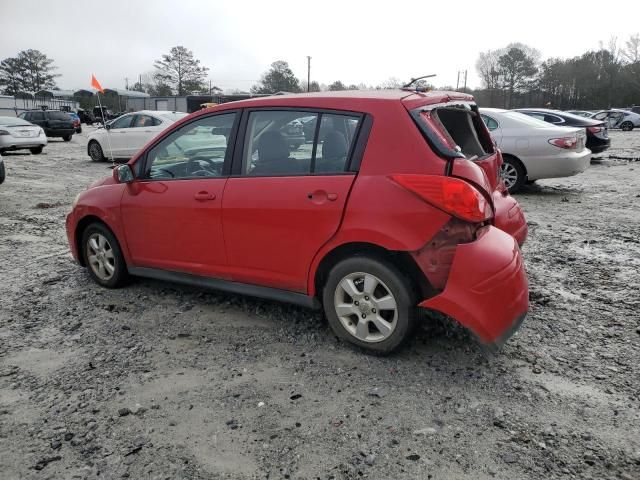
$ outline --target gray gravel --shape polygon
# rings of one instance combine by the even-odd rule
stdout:
[[[530,225],[530,236],[524,250],[531,286],[531,312],[522,328],[499,353],[486,352],[460,329],[441,323],[427,324],[405,350],[389,358],[368,357],[337,341],[319,314],[296,307],[142,279],[119,291],[101,290],[70,260],[63,220],[76,193],[95,179],[110,173],[105,164],[91,163],[85,153],[86,137],[76,135],[71,143],[52,140],[43,155],[6,154],[7,180],[0,188],[0,478],[5,479],[61,479],[108,478],[154,479],[283,478],[558,479],[563,478],[640,479],[640,162],[607,157],[640,158],[640,132],[612,132],[614,147],[585,173],[574,178],[539,181],[518,196]]]

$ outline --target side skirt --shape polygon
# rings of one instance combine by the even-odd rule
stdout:
[[[316,310],[320,309],[320,304],[317,298],[300,293],[273,288],[241,283],[179,272],[170,271],[141,267],[128,267],[129,273],[136,276],[151,278],[166,281],[180,283],[194,286],[250,296],[286,303],[294,304]]]

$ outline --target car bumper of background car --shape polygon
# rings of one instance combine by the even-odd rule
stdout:
[[[15,137],[8,135],[4,135],[0,137],[0,150],[7,151],[32,148],[36,148],[47,145],[46,137],[42,135],[38,137],[23,138],[19,137]]]
[[[583,172],[589,167],[592,154],[590,150],[586,148],[579,152],[572,151],[568,152],[560,152],[556,154],[548,156],[542,156],[528,159],[526,163],[527,172],[529,180],[564,177],[572,176]]]
[[[46,136],[49,137],[62,137],[72,135],[76,132],[74,128],[69,128],[71,129],[65,129],[47,130],[46,132]]]
[[[420,303],[419,307],[435,310],[454,319],[467,328],[484,343],[495,345],[501,345],[515,332],[524,319],[528,310],[528,282],[520,249],[512,236],[491,225],[480,230],[476,241],[457,246],[453,262],[445,288],[441,293]]]
[[[610,138],[601,138],[596,137],[590,138],[587,142],[587,148],[591,150],[593,154],[601,153],[606,150],[610,147]]]

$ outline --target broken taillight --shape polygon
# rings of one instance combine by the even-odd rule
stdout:
[[[426,202],[439,209],[457,218],[474,223],[479,223],[489,219],[493,216],[493,210],[488,200],[473,186],[469,183],[457,178],[442,176],[414,174],[391,175],[391,179],[404,188],[413,193]]]

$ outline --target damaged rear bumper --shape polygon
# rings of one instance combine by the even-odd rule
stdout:
[[[488,226],[479,231],[477,241],[458,245],[445,288],[441,293],[420,303],[418,306],[435,310],[453,318],[477,336],[482,342],[495,345],[501,345],[515,332],[523,321],[528,310],[528,283],[520,250],[516,241],[512,236],[492,226]]]

